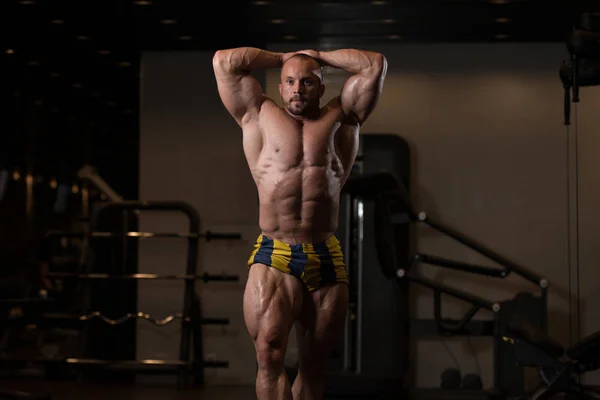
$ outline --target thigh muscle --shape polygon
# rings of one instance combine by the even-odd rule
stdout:
[[[255,264],[250,268],[249,275],[244,295],[244,317],[246,325],[252,339],[256,342],[264,343],[274,347],[285,347],[289,332],[302,307],[302,285],[298,279],[262,264]]]
[[[302,309],[300,320],[300,326],[298,330],[299,347],[303,357],[320,354],[326,355],[335,345],[341,337],[345,323],[348,305],[348,288],[346,284],[340,283],[334,285],[325,287],[310,293],[306,293]]]

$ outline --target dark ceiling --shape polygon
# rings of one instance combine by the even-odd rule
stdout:
[[[10,105],[2,135],[5,145],[0,147],[0,164],[12,168],[34,163],[37,170],[46,169],[45,173],[70,175],[83,162],[110,164],[111,157],[125,157],[136,150],[137,141],[140,52],[146,50],[209,50],[246,45],[261,46],[268,42],[319,42],[337,46],[363,46],[373,43],[439,42],[564,41],[582,11],[596,11],[592,5],[599,1],[547,0],[426,0],[382,1],[246,1],[240,2],[188,0],[0,0],[3,32],[2,39],[3,92]]]

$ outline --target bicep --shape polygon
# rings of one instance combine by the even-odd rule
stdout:
[[[381,94],[387,69],[387,65],[384,58],[380,63],[365,71],[352,76],[345,82],[340,96],[342,108],[346,115],[353,118],[360,124],[364,123],[373,110]]]
[[[248,116],[256,115],[262,103],[263,98],[262,87],[256,78],[249,73],[232,73],[225,71],[217,65],[215,68],[215,74],[219,95],[225,107],[240,126],[242,126],[243,120]]]

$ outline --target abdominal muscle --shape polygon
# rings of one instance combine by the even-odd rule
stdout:
[[[256,170],[261,178],[257,183],[260,205],[260,227],[264,235],[289,244],[312,243],[318,243],[326,240],[334,234],[338,226],[338,217],[341,177],[340,173],[336,172],[339,161],[336,156],[326,165],[310,165],[302,160],[298,165],[286,166],[273,162],[258,163]]]

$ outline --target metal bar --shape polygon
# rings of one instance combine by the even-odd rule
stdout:
[[[363,282],[364,263],[364,211],[364,203],[362,199],[357,199],[357,245],[357,258],[356,262],[358,275],[357,276],[357,282]],[[363,299],[364,295],[363,290],[363,284],[358,284],[357,307],[357,313],[356,350],[356,359],[355,372],[359,375],[362,371],[362,366],[363,322]]]
[[[414,257],[418,259],[418,261],[424,263],[461,271],[466,272],[493,277],[506,277],[506,270],[490,267],[472,264],[431,255],[423,254],[416,254]]]
[[[351,196],[346,196],[346,207],[344,216],[345,224],[345,242],[343,248],[349,249],[347,257],[349,265],[353,265],[354,261],[352,258],[352,251],[353,247],[352,238],[352,228],[353,218],[352,207],[353,201]],[[343,349],[343,371],[349,371],[350,365],[350,359],[351,355],[350,351],[352,334],[351,333],[352,326],[350,317],[351,311],[349,306],[346,313],[345,323]]]
[[[133,238],[205,238],[207,241],[214,240],[233,239],[238,241],[242,237],[240,233],[221,233],[208,231],[205,233],[181,232],[151,232],[129,231],[119,234],[111,232],[101,232],[97,231],[87,232],[50,231],[45,234],[46,237],[54,236],[61,237],[69,237],[82,238],[87,236],[97,238],[110,238],[127,236]]]
[[[192,325],[182,321],[181,332],[180,355],[180,359],[185,362],[190,361],[191,355],[191,345],[193,337],[199,339],[201,343],[195,343],[196,346],[202,346],[202,353],[197,353],[200,359],[204,359],[202,329],[199,330],[195,333]],[[192,280],[186,280],[184,284],[184,297],[183,314],[189,318],[193,313],[196,318],[202,318],[201,308],[194,310],[194,302],[200,302],[196,296],[195,291],[195,282]],[[192,238],[188,238],[186,275],[197,275],[197,265],[199,245],[199,241]],[[192,213],[188,210],[188,214],[190,218],[189,225],[189,233],[199,233],[200,227],[199,216]],[[181,390],[188,384],[189,375],[188,371],[181,369],[179,372],[178,385]],[[200,364],[199,369],[201,374],[204,375],[204,366]],[[195,209],[190,206],[191,210],[195,212]]]
[[[507,277],[510,272],[514,272],[537,286],[542,285],[543,278],[529,271],[523,267],[513,262],[467,237],[461,233],[443,224],[431,219],[427,216],[420,218],[420,221],[441,232],[447,235],[466,246],[505,267]]]
[[[472,320],[467,323],[463,330],[459,331],[461,336],[494,336],[494,320]],[[438,323],[435,319],[412,319],[410,323],[410,332],[417,335],[439,335],[440,330]],[[451,324],[457,324],[459,320],[447,318],[442,321]]]
[[[408,280],[429,288],[465,301],[494,312],[498,312],[500,308],[500,304],[491,302],[483,298],[460,290],[449,286],[440,284],[430,279],[421,276],[406,274],[404,270],[398,270],[398,279],[408,279]]]
[[[0,365],[20,364],[25,363],[54,364],[59,364],[64,363],[72,365],[92,365],[110,367],[108,366],[137,367],[146,367],[139,370],[141,371],[156,372],[161,371],[161,367],[191,368],[195,368],[201,365],[205,367],[224,368],[229,367],[229,362],[222,360],[212,360],[188,362],[183,362],[179,360],[157,360],[153,359],[133,360],[120,360],[114,361],[110,360],[92,359],[72,357],[68,358],[57,358],[51,359],[44,357],[4,357],[0,359]]]
[[[90,321],[96,319],[102,320],[110,325],[118,325],[134,319],[144,319],[158,326],[164,326],[176,319],[182,319],[186,322],[192,322],[192,318],[188,317],[185,317],[180,313],[168,316],[163,319],[157,319],[146,313],[139,312],[134,314],[132,313],[126,315],[118,319],[111,319],[103,315],[99,311],[86,314],[73,314],[51,313],[46,313],[42,314],[41,318],[51,319],[55,320],[62,319],[69,320]],[[200,318],[194,322],[201,325],[229,325],[229,318]]]
[[[51,272],[44,275],[45,277],[52,278],[59,278],[66,279],[70,278],[77,279],[96,279],[101,280],[108,279],[123,280],[127,279],[144,280],[202,280],[206,282],[211,281],[228,281],[235,282],[239,281],[239,276],[235,275],[213,275],[209,274],[193,275],[179,274],[173,275],[164,275],[143,273],[120,275],[112,275],[105,273],[73,273]]]
[[[132,360],[118,360],[118,361],[94,359],[76,358],[68,358],[63,361],[69,364],[112,366],[112,365],[119,366],[188,366],[193,367],[197,365],[201,365],[209,367],[228,367],[229,362],[225,361],[213,360],[207,361],[195,362],[176,360],[162,360],[154,359]]]
[[[98,175],[93,167],[89,165],[83,165],[78,172],[78,177],[81,179],[86,180],[92,183],[96,188],[107,196],[110,200],[114,202],[118,202],[123,201],[123,198],[105,181]]]

